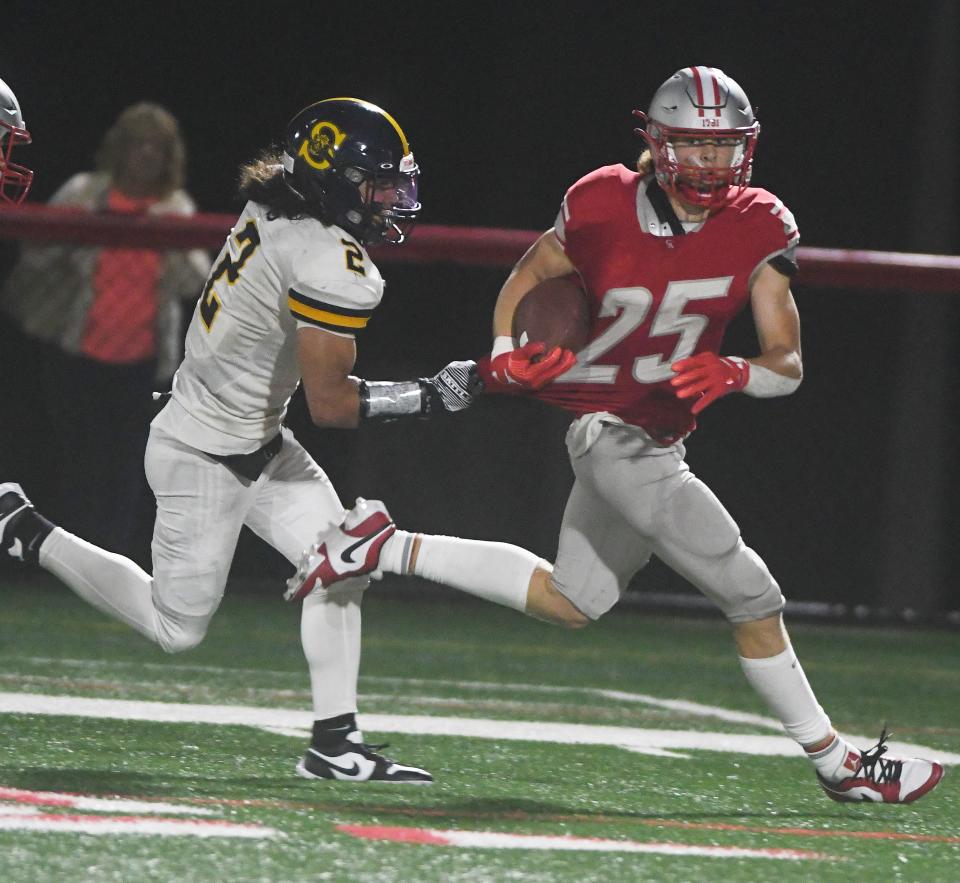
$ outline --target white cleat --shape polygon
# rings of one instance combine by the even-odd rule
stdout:
[[[861,802],[910,803],[922,797],[934,788],[943,777],[944,769],[940,763],[914,758],[899,758],[885,757],[887,733],[884,729],[876,746],[856,756],[852,751],[847,759],[854,775],[838,781],[828,781],[818,774],[819,782],[828,795],[834,800],[842,802]]]
[[[345,579],[371,573],[377,570],[381,548],[397,529],[382,501],[358,498],[354,507],[341,524],[332,526],[321,532],[316,541],[303,553],[296,574],[288,580],[284,598],[289,601],[301,600],[317,588],[325,588]]]

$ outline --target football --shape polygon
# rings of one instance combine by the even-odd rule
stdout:
[[[544,342],[548,351],[556,345],[577,352],[585,346],[589,338],[591,321],[588,298],[576,275],[546,279],[527,292],[519,302],[513,317],[513,336],[521,345],[527,342]]]

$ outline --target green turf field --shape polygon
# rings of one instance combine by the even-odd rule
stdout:
[[[279,601],[280,585],[229,593],[206,641],[193,652],[170,658],[119,624],[110,622],[49,581],[7,580],[0,591],[0,880],[463,881],[651,881],[868,880],[953,881],[960,879],[960,778],[952,768],[937,791],[909,806],[836,804],[821,794],[807,762],[787,746],[743,681],[724,622],[652,616],[625,609],[580,632],[565,632],[479,602],[419,597],[409,583],[378,586],[366,596],[360,715],[369,741],[390,741],[389,755],[430,769],[437,781],[431,786],[361,785],[305,781],[292,774],[310,721],[306,674],[298,643],[298,610]],[[955,633],[795,625],[792,638],[819,697],[841,730],[875,739],[884,720],[900,741],[960,756],[960,644]],[[591,850],[557,849],[585,838]],[[555,838],[546,840],[495,838],[495,834]]]

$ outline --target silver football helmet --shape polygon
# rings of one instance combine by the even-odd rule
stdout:
[[[33,172],[24,166],[11,161],[12,150],[18,145],[31,143],[31,137],[24,124],[19,104],[14,93],[4,81],[0,79],[0,203],[17,204],[23,201],[29,191],[33,177]]]
[[[657,179],[662,188],[686,203],[714,208],[730,200],[750,182],[753,154],[760,127],[744,90],[731,78],[716,68],[696,66],[681,69],[658,88],[646,113],[638,110],[633,113],[646,122],[646,129],[635,130],[649,145]],[[683,161],[677,154],[676,147],[711,141],[719,147],[733,148],[717,152],[725,158],[713,165]]]

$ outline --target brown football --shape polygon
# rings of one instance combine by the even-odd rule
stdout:
[[[546,279],[526,293],[520,301],[513,316],[513,337],[522,344],[529,341],[546,343],[548,350],[556,345],[577,352],[585,346],[589,338],[591,321],[588,299],[576,275]]]

